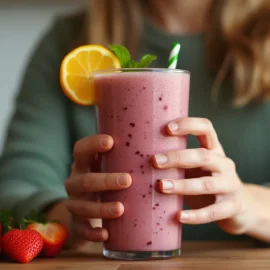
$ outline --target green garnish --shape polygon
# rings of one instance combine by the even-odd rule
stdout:
[[[13,211],[8,210],[0,209],[0,223],[2,226],[2,234],[6,233],[7,232],[13,228],[13,227],[17,225],[15,219],[14,220],[14,215]],[[0,233],[0,239],[1,237],[1,231]]]
[[[45,214],[41,213],[36,212],[38,211],[32,210],[30,212],[23,220],[24,223],[29,224],[37,222],[38,223],[46,223],[46,219]]]
[[[115,55],[119,60],[121,65],[121,68],[147,68],[151,63],[153,61],[157,59],[157,56],[155,55],[147,54],[142,57],[139,62],[132,60],[131,56],[127,48],[123,46],[119,45],[110,45],[109,48]]]
[[[7,232],[13,229],[26,229],[28,224],[35,223],[41,223],[45,224],[46,222],[46,218],[44,214],[36,212],[35,210],[31,210],[29,214],[23,219],[17,219],[16,220],[14,211],[2,209],[0,207],[0,224],[2,227],[2,235],[3,235]],[[48,221],[51,222],[55,222],[60,223],[59,221]],[[1,230],[0,232],[0,239],[1,237]]]

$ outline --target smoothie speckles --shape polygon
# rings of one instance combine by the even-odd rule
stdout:
[[[114,89],[111,88],[109,82],[107,89],[100,94],[107,99],[105,105],[97,108],[101,114],[107,116],[100,124],[100,133],[112,135],[116,146],[112,150],[101,156],[104,162],[103,166],[108,166],[108,173],[116,166],[118,172],[128,172],[133,182],[129,189],[121,191],[112,191],[110,197],[115,200],[119,195],[119,201],[122,201],[125,208],[125,215],[119,219],[125,225],[119,230],[118,222],[108,222],[104,224],[116,232],[106,243],[109,248],[117,246],[118,250],[127,250],[131,247],[147,251],[158,250],[164,246],[168,250],[179,248],[179,237],[174,237],[180,233],[178,222],[174,221],[174,214],[181,209],[181,196],[168,197],[163,195],[159,190],[157,180],[168,177],[166,172],[162,170],[156,170],[152,165],[152,156],[166,148],[168,137],[165,126],[170,120],[185,116],[186,107],[178,106],[178,98],[181,91],[176,93],[168,91],[170,84],[174,83],[173,87],[179,87],[179,80],[170,80],[163,82],[158,75],[150,81],[155,83],[155,91],[152,91],[152,85],[139,79],[135,81],[121,78],[117,75],[113,83]],[[183,178],[181,170],[168,169],[168,175],[172,178],[179,179]],[[181,148],[181,138],[169,138],[172,142],[172,147]],[[121,75],[129,77],[129,71]],[[169,106],[167,111],[163,110],[165,105]],[[135,241],[126,241],[127,237]],[[179,113],[183,108],[183,115]],[[112,100],[115,96],[120,98]],[[116,237],[121,240],[115,241]],[[177,109],[177,114],[173,112]],[[136,90],[138,95],[136,98]]]

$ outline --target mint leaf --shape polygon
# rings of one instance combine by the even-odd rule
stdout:
[[[121,65],[121,68],[147,68],[150,64],[153,61],[157,59],[157,56],[155,55],[147,54],[142,57],[139,62],[137,62],[131,59],[131,56],[127,48],[123,46],[119,45],[110,45],[109,48],[115,55],[119,60]]]
[[[140,67],[139,64],[141,64],[133,60],[130,60],[128,64],[127,68],[139,68]]]
[[[124,68],[128,67],[128,64],[131,60],[131,56],[127,48],[123,46],[119,45],[110,45],[109,47],[110,49],[115,55],[119,60],[122,68]]]
[[[157,56],[155,55],[148,54],[144,55],[141,59],[139,63],[139,68],[144,68],[148,67],[151,63],[153,61],[157,59]]]
[[[154,55],[147,54],[145,55],[141,58],[140,62],[137,62],[133,60],[130,60],[128,64],[128,68],[147,68],[149,66],[151,62],[157,59],[157,57],[158,56]]]

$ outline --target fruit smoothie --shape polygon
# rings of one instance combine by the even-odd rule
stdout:
[[[103,220],[103,226],[109,230],[109,238],[105,243],[105,251],[130,252],[164,253],[171,251],[177,251],[180,255],[181,243],[181,224],[175,219],[176,212],[183,208],[183,197],[173,195],[164,195],[159,192],[157,187],[159,179],[169,178],[174,179],[184,179],[184,171],[177,169],[156,170],[151,164],[151,158],[154,154],[177,150],[186,149],[186,137],[168,137],[165,131],[166,125],[171,121],[180,117],[188,117],[189,88],[190,76],[188,72],[178,70],[156,69],[144,69],[130,72],[117,71],[108,73],[95,73],[94,82],[97,95],[97,125],[99,133],[112,135],[114,142],[114,148],[109,152],[101,156],[101,171],[106,172],[128,172],[132,178],[132,186],[126,190],[106,192],[102,194],[102,201],[114,202],[119,201],[123,203],[125,211],[122,217],[112,220]]]

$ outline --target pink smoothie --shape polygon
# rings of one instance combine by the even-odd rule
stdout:
[[[99,133],[110,134],[114,139],[114,146],[112,150],[102,156],[102,172],[129,172],[133,181],[132,185],[128,190],[107,192],[102,195],[102,201],[121,201],[126,209],[123,216],[117,219],[103,221],[104,227],[108,229],[110,237],[105,244],[105,249],[113,251],[166,251],[179,249],[181,245],[181,227],[175,218],[176,212],[182,209],[183,203],[183,198],[179,196],[170,196],[159,193],[156,188],[158,180],[166,178],[179,179],[184,179],[184,171],[176,169],[158,170],[152,167],[150,160],[154,154],[186,148],[186,137],[166,137],[165,127],[169,122],[180,117],[186,117],[188,113],[189,85],[190,75],[184,72],[163,72],[153,71],[151,72],[126,72],[96,75],[94,81],[98,95],[97,120]]]

